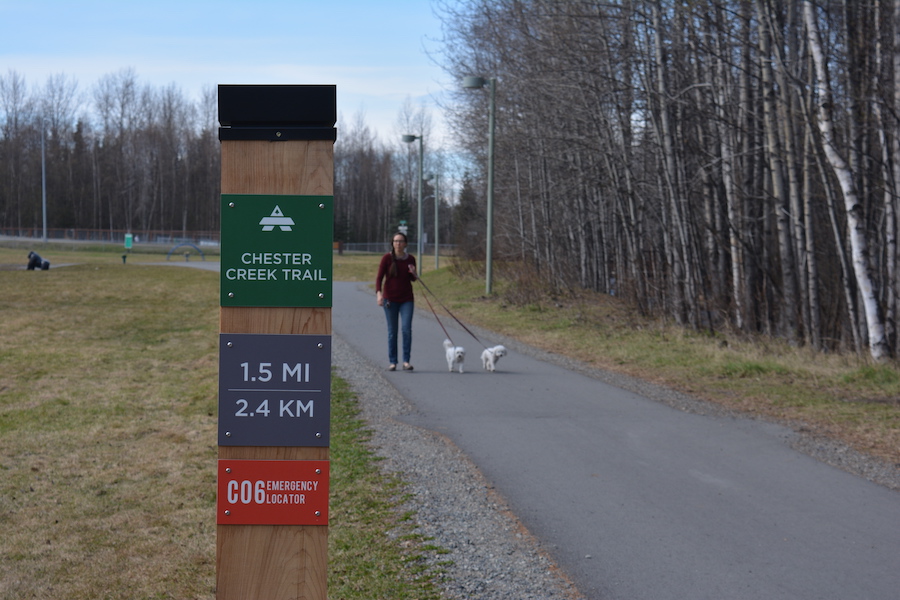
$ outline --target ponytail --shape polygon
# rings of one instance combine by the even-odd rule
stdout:
[[[390,277],[397,277],[397,258],[392,248],[391,255],[392,263],[390,267],[388,272]]]

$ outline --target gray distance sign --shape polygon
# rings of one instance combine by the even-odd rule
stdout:
[[[220,335],[219,374],[219,418],[218,442],[220,446],[304,446],[329,447],[331,360],[331,337],[327,335],[224,334]]]

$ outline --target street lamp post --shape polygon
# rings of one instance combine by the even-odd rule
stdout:
[[[425,198],[426,201],[430,198],[434,200],[434,234],[433,238],[434,250],[435,270],[439,269],[439,220],[440,198],[440,176],[429,172],[425,177],[425,181],[434,181],[434,193]]]
[[[422,260],[422,256],[424,251],[423,234],[423,135],[418,136],[406,134],[402,136],[402,141],[406,143],[410,143],[417,140],[419,141],[418,156],[418,200],[417,223],[417,260]]]
[[[435,270],[439,269],[439,225],[440,191],[440,176],[435,174],[435,183],[434,200],[435,204],[434,211],[434,246]]]
[[[45,148],[45,139],[46,119],[41,119],[41,162],[42,184],[42,214],[43,226],[42,239],[43,243],[47,243],[47,210],[46,187],[46,171]]]
[[[486,281],[485,288],[487,296],[492,293],[492,258],[493,236],[493,219],[494,167],[493,163],[495,119],[495,100],[496,78],[485,78],[473,76],[463,78],[463,87],[469,89],[479,89],[487,85],[489,89],[489,126],[487,182],[486,261]]]

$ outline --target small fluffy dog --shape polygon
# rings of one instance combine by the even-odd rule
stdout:
[[[501,357],[506,356],[507,352],[506,348],[502,345],[498,345],[493,347],[485,349],[482,353],[481,357],[484,369],[488,371],[494,372],[497,362]]]
[[[457,366],[459,373],[464,373],[463,367],[465,358],[465,349],[460,346],[454,346],[452,342],[448,339],[445,339],[443,343],[445,350],[446,358],[448,366],[448,371],[451,372],[454,370],[454,366]]]

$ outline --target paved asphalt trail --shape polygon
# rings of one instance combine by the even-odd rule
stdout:
[[[413,327],[413,372],[386,373],[389,380],[418,411],[406,417],[409,423],[446,435],[475,463],[529,530],[538,537],[588,600],[638,600],[897,600],[900,596],[900,494],[814,460],[789,448],[790,430],[756,421],[689,414],[534,358],[513,352],[499,362],[497,373],[484,373],[480,364],[481,345],[447,318],[441,319],[455,342],[468,348],[465,374],[448,373],[442,345],[445,333],[431,315],[417,312]],[[372,293],[359,283],[334,282],[333,332],[375,365],[387,367],[385,322]],[[182,263],[182,265],[217,270],[218,263]]]
[[[465,374],[448,373],[442,344],[445,334],[430,314],[417,313],[413,323],[413,372],[386,373],[390,382],[417,408],[407,422],[447,435],[480,469],[528,529],[537,536],[588,599],[897,600],[900,596],[900,494],[818,462],[789,448],[790,430],[756,421],[689,414],[554,365],[513,352],[499,362],[497,373],[485,373],[480,366],[481,344],[443,319],[454,341],[468,349]],[[387,366],[384,314],[361,283],[334,283],[333,332],[377,366]]]

